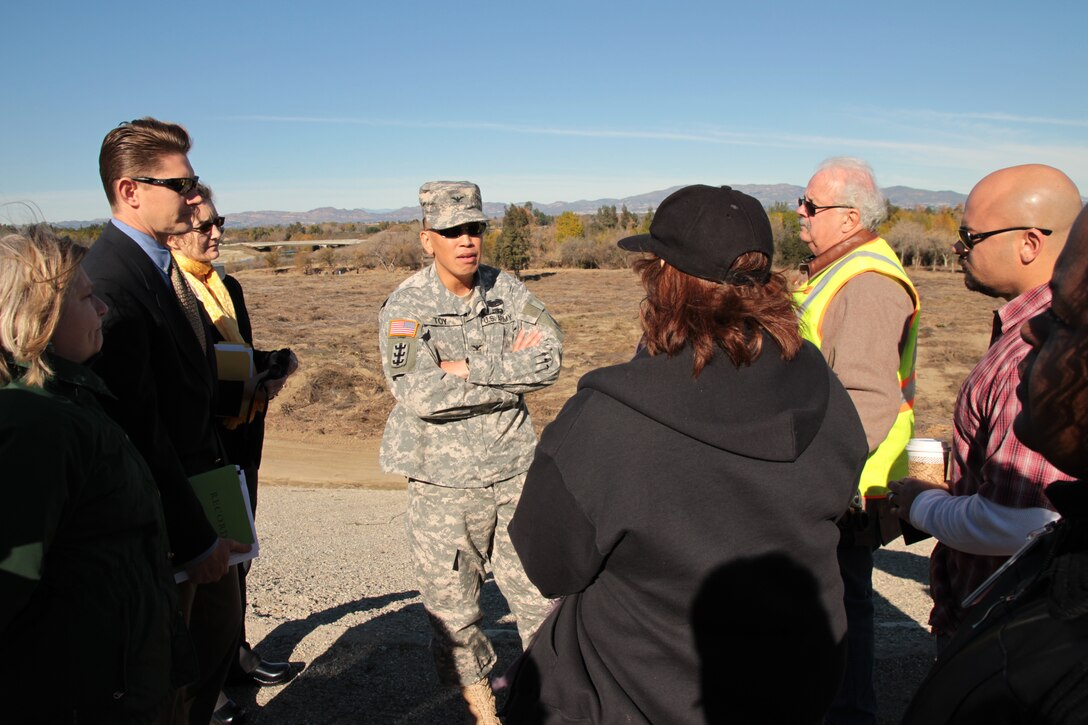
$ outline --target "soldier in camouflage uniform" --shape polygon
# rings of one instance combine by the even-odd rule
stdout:
[[[424,220],[419,240],[435,263],[404,281],[387,299],[379,314],[379,341],[385,376],[397,402],[387,422],[379,457],[384,470],[405,475],[409,481],[407,528],[421,594],[433,627],[432,649],[441,681],[460,687],[478,723],[498,723],[494,700],[487,677],[496,660],[493,647],[481,629],[479,597],[487,559],[516,619],[524,646],[548,613],[550,604],[529,581],[509,540],[507,525],[517,505],[537,440],[522,395],[554,383],[560,373],[562,333],[543,305],[510,275],[479,263],[481,241],[486,225],[479,188],[470,182],[428,182],[419,189]]]

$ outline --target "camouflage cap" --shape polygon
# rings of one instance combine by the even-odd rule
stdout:
[[[466,181],[431,181],[423,184],[419,190],[419,199],[424,217],[430,229],[448,229],[469,222],[488,221],[487,217],[482,210],[482,199],[480,189],[476,184]]]

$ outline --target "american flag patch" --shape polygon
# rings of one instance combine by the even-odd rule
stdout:
[[[389,334],[390,337],[415,337],[418,331],[420,325],[419,321],[407,319],[395,319],[390,321]]]

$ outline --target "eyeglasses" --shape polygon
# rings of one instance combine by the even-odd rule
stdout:
[[[193,230],[194,231],[206,236],[210,234],[213,227],[218,227],[222,231],[225,227],[225,217],[221,216],[217,216],[199,225],[194,225]]]
[[[971,233],[967,227],[961,226],[958,230],[959,239],[966,251],[970,251],[975,245],[988,238],[995,235],[1011,231],[1023,231],[1036,229],[1045,236],[1052,234],[1052,230],[1035,227],[1018,227],[1006,228],[985,232],[975,233]]]
[[[487,227],[487,222],[470,222],[446,229],[434,229],[428,230],[434,232],[447,239],[456,239],[463,235],[478,237],[483,235]]]
[[[180,195],[187,196],[197,185],[199,179],[198,175],[193,177],[187,177],[160,179],[149,177],[129,177],[135,181],[152,185],[161,186],[168,188]]]
[[[821,206],[817,205],[811,200],[806,197],[802,197],[798,199],[798,206],[804,207],[807,216],[815,216],[820,210],[839,208],[854,208],[847,205],[833,205]]]

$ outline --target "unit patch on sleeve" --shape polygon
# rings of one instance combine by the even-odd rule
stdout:
[[[417,351],[420,342],[416,339],[406,339],[404,340],[391,340],[388,345],[388,366],[391,371],[397,374],[412,372],[415,368]]]
[[[528,300],[523,307],[519,317],[523,321],[546,327],[552,331],[561,342],[563,339],[563,333],[558,324],[541,303],[535,300]]]

